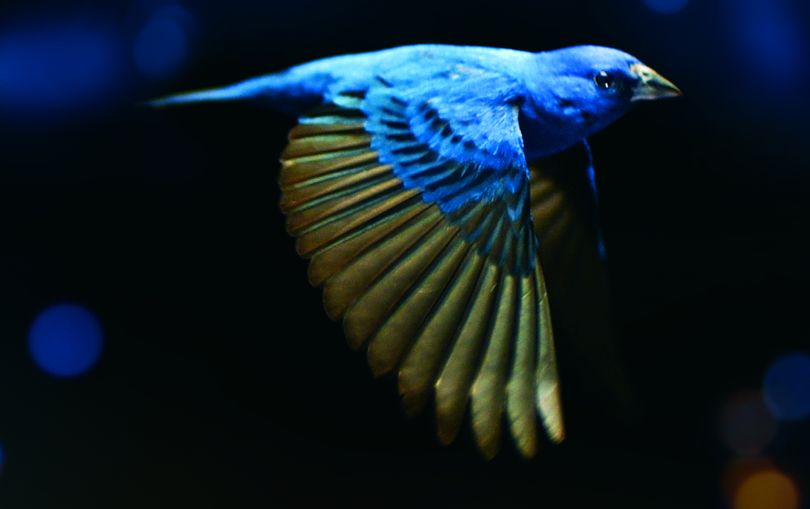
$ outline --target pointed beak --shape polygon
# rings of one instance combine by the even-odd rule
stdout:
[[[682,91],[674,84],[649,67],[642,64],[634,64],[631,68],[631,73],[638,77],[638,83],[635,88],[632,95],[631,102],[655,100],[674,97],[678,97],[683,95]]]

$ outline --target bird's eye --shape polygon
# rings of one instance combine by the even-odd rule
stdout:
[[[615,79],[613,75],[605,71],[601,71],[594,76],[594,81],[599,88],[606,90],[611,89],[615,83]]]

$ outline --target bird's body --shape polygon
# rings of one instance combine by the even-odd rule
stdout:
[[[282,157],[282,208],[301,255],[311,259],[309,281],[324,288],[327,314],[342,319],[351,345],[367,349],[372,370],[379,374],[396,370],[406,410],[417,411],[434,393],[440,439],[451,442],[470,401],[473,428],[479,446],[488,457],[497,451],[503,411],[520,451],[528,456],[535,452],[535,411],[539,413],[552,440],[562,440],[563,428],[545,270],[549,270],[550,299],[560,302],[563,326],[570,325],[574,335],[602,323],[604,316],[587,312],[588,298],[572,290],[600,280],[591,187],[584,185],[587,204],[583,208],[583,187],[575,179],[559,178],[534,161],[568,149],[623,115],[634,101],[678,95],[677,88],[630,55],[610,48],[584,46],[541,53],[492,48],[421,45],[323,59],[226,87],[175,96],[153,102],[157,106],[210,101],[254,100],[300,117]],[[591,165],[576,172],[592,183]]]
[[[608,48],[596,46],[584,46],[537,53],[499,48],[426,44],[392,48],[373,52],[330,57],[295,66],[283,72],[267,75],[221,88],[179,95],[157,103],[166,105],[187,102],[251,99],[260,100],[266,105],[296,116],[315,106],[332,100],[342,92],[368,89],[381,75],[400,82],[439,81],[454,81],[454,69],[484,71],[503,77],[502,89],[493,90],[469,89],[467,98],[488,98],[495,104],[499,101],[520,102],[520,118],[525,150],[528,160],[560,152],[600,130],[620,116],[625,111],[619,110],[609,115],[601,115],[586,103],[572,103],[569,98],[573,90],[580,89],[585,97],[594,97],[578,80],[559,76],[560,70],[575,64],[565,58],[567,52],[585,53],[596,65],[615,66],[617,62],[626,63],[628,68],[638,61],[631,56]]]

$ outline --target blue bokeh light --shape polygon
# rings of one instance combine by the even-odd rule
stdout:
[[[104,24],[72,21],[43,21],[0,27],[0,106],[3,110],[27,114],[46,114],[61,113],[71,109],[80,109],[105,102],[121,83],[120,44],[114,29]]]
[[[782,0],[734,0],[732,11],[731,22],[740,55],[740,59],[754,84],[760,83],[783,89],[792,88],[800,85],[800,76],[807,71],[807,62],[810,57],[808,50],[808,38],[800,23],[801,16],[797,14],[791,4]]]
[[[663,14],[673,14],[682,10],[688,4],[688,0],[644,0],[647,7],[656,12]]]
[[[763,390],[767,404],[776,417],[785,420],[799,420],[810,416],[810,356],[803,354],[797,353],[781,357],[774,361],[768,369],[764,381]]]
[[[84,373],[96,363],[102,351],[103,343],[103,333],[99,322],[95,315],[80,305],[67,303],[51,306],[40,313],[33,322],[29,334],[29,349],[35,363],[45,372],[56,377],[70,377]]]
[[[191,18],[188,12],[181,7],[174,5],[160,7],[146,22],[135,37],[133,49],[135,64],[139,71],[148,78],[157,79],[164,78],[176,71],[186,58],[188,51],[188,30]]]

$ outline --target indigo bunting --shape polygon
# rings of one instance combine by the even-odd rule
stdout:
[[[552,442],[562,441],[564,430],[550,309],[559,301],[562,329],[570,328],[572,336],[605,336],[605,313],[580,288],[599,283],[603,249],[595,215],[596,190],[588,137],[621,117],[636,102],[679,96],[679,88],[629,54],[605,47],[581,46],[537,53],[494,48],[420,45],[318,60],[233,85],[172,96],[151,102],[155,106],[215,101],[253,100],[298,117],[281,158],[281,206],[300,255],[310,260],[308,273],[311,284],[323,287],[326,313],[342,321],[350,346],[365,350],[374,375],[396,372],[405,411],[416,414],[433,397],[439,438],[444,444],[455,440],[468,404],[475,441],[486,458],[498,453],[503,414],[519,452],[530,458],[537,449],[536,412]],[[543,158],[575,149],[586,155],[581,167],[552,171]]]

